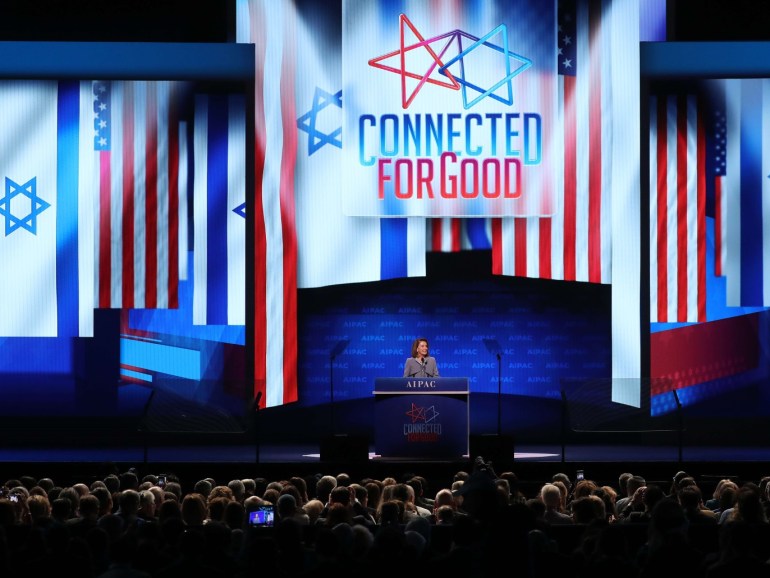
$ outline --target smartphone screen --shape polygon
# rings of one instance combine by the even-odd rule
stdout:
[[[274,526],[274,507],[271,505],[261,505],[256,510],[249,512],[249,525],[257,527]]]
[[[583,470],[577,470],[576,481],[580,481],[584,480],[584,474]]]

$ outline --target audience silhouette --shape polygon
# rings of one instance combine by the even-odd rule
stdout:
[[[469,468],[437,480],[413,473],[380,479],[365,477],[358,479],[344,472],[310,476],[232,479],[225,484],[208,477],[187,484],[173,475],[138,477],[135,470],[57,487],[51,478],[9,478],[0,491],[0,576],[61,575],[105,578],[123,576],[162,578],[205,576],[236,578],[256,575],[305,576],[328,572],[338,576],[389,576],[406,569],[440,575],[496,576],[503,571],[530,578],[552,575],[654,577],[674,575],[716,578],[723,576],[770,576],[770,533],[767,477],[758,483],[723,480],[705,505],[700,481],[680,471],[666,494],[661,483],[646,482],[642,476],[622,473],[614,484],[585,479],[574,484],[562,472],[542,481],[522,483],[512,471],[499,477],[491,463],[478,456]],[[266,503],[275,507],[275,525],[262,527],[250,525],[250,514]],[[625,496],[622,513],[616,512],[617,496]]]

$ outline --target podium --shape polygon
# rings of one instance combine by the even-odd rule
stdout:
[[[468,455],[469,432],[468,379],[454,377],[412,378],[375,378],[375,453],[384,458],[431,459],[459,459]]]

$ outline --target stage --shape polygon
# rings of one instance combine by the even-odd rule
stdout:
[[[263,477],[269,480],[287,479],[293,475],[306,476],[347,472],[355,479],[393,477],[401,479],[410,474],[420,474],[428,479],[433,490],[451,485],[455,473],[460,470],[472,472],[474,456],[464,456],[454,460],[408,460],[378,456],[372,448],[365,459],[322,459],[319,444],[255,444],[232,443],[221,445],[165,445],[160,443],[146,447],[134,445],[84,448],[71,446],[12,448],[0,448],[0,477],[4,480],[22,476],[51,477],[60,485],[69,485],[81,481],[88,483],[110,473],[119,473],[134,467],[140,475],[168,473],[178,476],[187,491],[199,479],[211,477],[223,484],[234,478]],[[711,491],[718,480],[727,477],[741,481],[759,481],[762,476],[769,475],[770,447],[690,447],[682,449],[672,446],[628,445],[593,445],[541,445],[516,447],[510,460],[492,461],[496,472],[513,471],[521,481],[521,488],[528,497],[534,496],[541,485],[557,472],[564,472],[572,477],[578,469],[584,470],[586,477],[602,484],[617,485],[618,474],[627,471],[644,476],[650,483],[656,483],[667,489],[674,474],[682,469],[694,476],[704,492]]]
[[[235,443],[224,445],[153,445],[147,448],[138,445],[101,447],[0,447],[0,464],[15,463],[100,463],[109,461],[122,463],[175,464],[193,463],[210,464],[267,465],[316,464],[320,466],[329,463],[339,465],[339,460],[322,460],[319,444],[265,445]],[[675,467],[679,464],[707,463],[764,464],[770,463],[770,447],[682,447],[681,457],[677,446],[609,445],[570,445],[563,448],[555,445],[518,446],[510,457],[510,462],[523,466],[534,463],[579,465],[588,463],[605,464],[621,464],[625,463],[654,464]],[[367,460],[369,464],[428,463],[461,463],[476,456],[458,456],[457,460],[433,459],[429,456],[412,460],[405,458],[381,456],[371,447]],[[358,464],[361,460],[350,460]]]
[[[577,431],[560,421],[562,407],[558,401],[507,395],[502,401],[500,435],[495,430],[498,408],[496,396],[473,396],[468,452],[449,459],[425,455],[406,457],[378,454],[372,424],[375,410],[372,399],[345,401],[335,404],[333,415],[328,405],[305,407],[295,404],[236,415],[214,412],[211,406],[187,403],[158,394],[150,412],[143,414],[144,398],[138,398],[131,413],[112,416],[82,416],[67,419],[41,418],[5,418],[0,427],[3,443],[0,449],[0,478],[9,479],[28,473],[37,477],[52,476],[60,482],[97,479],[107,473],[135,467],[139,473],[176,473],[188,484],[207,476],[226,481],[235,478],[258,477],[282,480],[294,475],[334,474],[345,471],[356,477],[398,477],[416,472],[448,486],[457,470],[471,471],[476,456],[491,460],[497,472],[513,471],[527,487],[536,488],[558,471],[573,475],[579,468],[598,483],[616,484],[619,473],[630,471],[667,485],[677,471],[684,470],[707,481],[724,477],[757,481],[769,473],[770,449],[763,421],[740,413],[714,421],[710,412],[688,413],[685,420],[644,421],[644,429],[620,431]],[[741,403],[743,408],[757,404]]]

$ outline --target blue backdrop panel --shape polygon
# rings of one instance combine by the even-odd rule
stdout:
[[[371,397],[375,377],[402,377],[405,360],[411,355],[411,343],[417,337],[426,337],[442,377],[467,377],[471,393],[498,393],[498,382],[502,393],[559,399],[561,380],[609,378],[611,373],[610,308],[609,287],[587,284],[508,278],[444,282],[420,279],[353,285],[302,291],[300,295],[299,357],[300,397],[303,404],[320,404],[330,401],[330,383],[334,385],[334,401]],[[500,357],[486,345],[495,341],[499,346]],[[341,342],[348,344],[339,354],[330,355]]]

